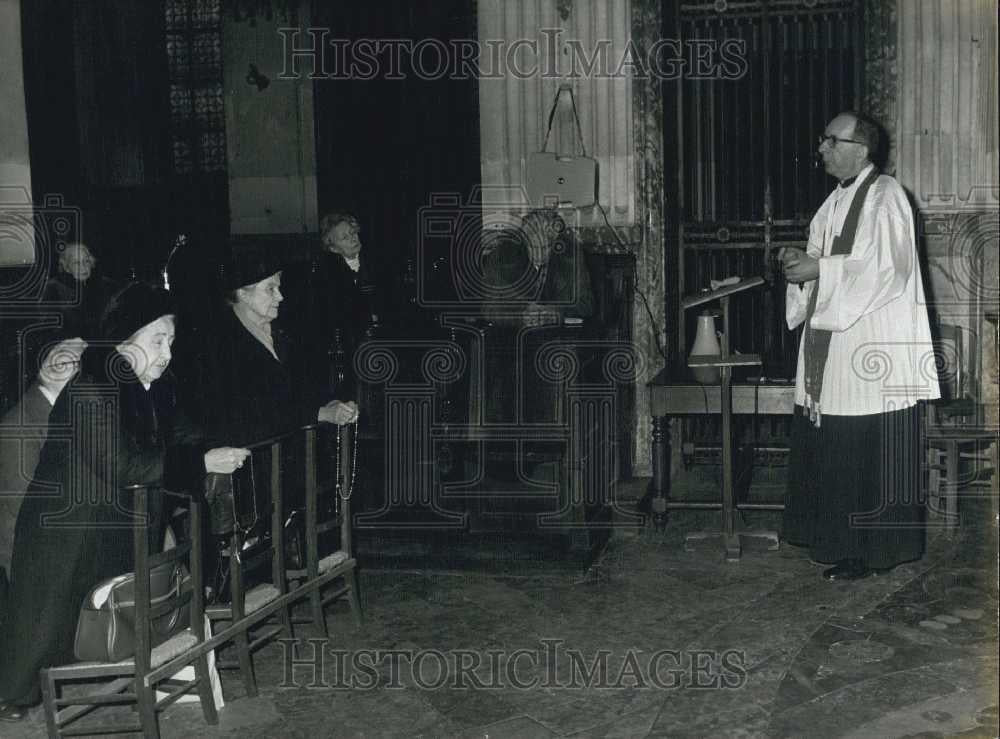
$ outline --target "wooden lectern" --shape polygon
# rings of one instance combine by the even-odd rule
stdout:
[[[725,547],[727,560],[738,560],[741,555],[741,536],[761,538],[770,541],[769,550],[776,550],[779,546],[778,534],[772,531],[737,531],[736,518],[738,511],[734,497],[732,432],[732,368],[739,366],[761,366],[761,359],[759,354],[730,354],[730,343],[729,296],[763,285],[765,281],[760,277],[755,277],[711,291],[698,293],[682,299],[682,309],[687,310],[718,299],[722,310],[723,326],[720,355],[691,355],[688,360],[688,367],[707,367],[720,368],[721,400],[723,477],[722,484],[722,529],[718,531],[693,532],[686,536],[686,547],[694,540],[721,537]]]

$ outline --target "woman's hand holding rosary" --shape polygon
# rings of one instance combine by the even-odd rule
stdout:
[[[334,400],[319,409],[318,418],[320,422],[332,423],[338,425],[343,425],[356,422],[359,415],[358,405],[353,401],[345,402]]]
[[[230,474],[238,468],[242,467],[246,458],[250,455],[250,451],[244,448],[223,447],[209,450],[204,456],[204,460],[206,472],[222,474]]]

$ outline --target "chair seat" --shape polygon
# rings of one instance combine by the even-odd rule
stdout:
[[[348,559],[348,553],[342,550],[338,550],[321,559],[318,564],[318,569],[320,573],[325,573]]]
[[[187,650],[195,646],[198,642],[198,637],[189,629],[175,635],[163,643],[153,649],[151,655],[151,666],[156,667],[163,664],[177,657]]]
[[[169,609],[185,609],[189,628],[181,628],[157,645],[143,638],[131,657],[114,662],[96,660],[43,668],[38,672],[48,736],[56,737],[138,732],[151,739],[160,738],[159,713],[187,696],[196,696],[207,724],[218,724],[216,698],[210,676],[210,631],[202,631],[205,620],[201,568],[197,566],[202,556],[201,540],[202,524],[200,496],[162,490],[152,491],[145,485],[126,485],[134,518],[132,526],[132,561],[134,566],[133,619],[136,635],[147,633],[151,639]],[[155,492],[156,506],[166,495],[180,497],[189,517],[188,540],[161,549],[162,535],[151,523],[150,506],[151,492]],[[187,572],[190,579],[186,593],[155,597],[156,570],[162,569]],[[126,721],[111,708],[131,703],[137,714],[138,722]],[[80,726],[75,723],[88,715],[90,719]],[[63,691],[71,682],[75,688],[71,691]]]
[[[935,412],[945,418],[974,416],[977,412],[978,406],[976,402],[970,398],[956,398],[958,399],[932,401],[933,408]]]
[[[958,426],[953,427],[945,426],[930,427],[926,431],[926,438],[930,440],[948,440],[965,441],[988,440],[996,440],[998,433],[997,429],[964,427]]]
[[[277,599],[280,595],[278,588],[268,582],[255,587],[246,593],[244,603],[244,611],[245,615],[251,614]],[[232,618],[232,609],[230,605],[216,604],[206,608],[206,614],[212,619],[227,619]]]
[[[338,550],[319,560],[317,569],[319,575],[326,573],[346,561],[350,556],[342,550]],[[292,587],[299,587],[301,582],[310,576],[308,568],[294,568],[286,570],[286,577],[295,583]]]
[[[253,613],[268,604],[277,599],[281,594],[277,587],[271,584],[263,584],[254,588],[246,594],[245,603],[245,613],[249,614]]]
[[[177,633],[161,644],[153,648],[150,661],[151,667],[155,668],[173,659],[198,643],[198,639],[190,629],[186,629]],[[78,662],[66,666],[71,668],[82,667],[97,667],[101,666],[126,668],[134,666],[134,658],[130,658],[117,662],[100,662],[96,661]]]

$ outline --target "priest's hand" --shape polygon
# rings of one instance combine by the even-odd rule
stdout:
[[[819,275],[819,260],[809,256],[803,251],[799,249],[783,249],[780,254],[786,280],[795,283],[802,283],[817,279]]]

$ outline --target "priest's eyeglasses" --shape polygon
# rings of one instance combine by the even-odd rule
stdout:
[[[819,146],[821,146],[825,143],[829,143],[830,148],[835,148],[840,143],[855,143],[864,145],[865,142],[853,139],[846,138],[842,138],[832,135],[822,134],[817,137]]]

